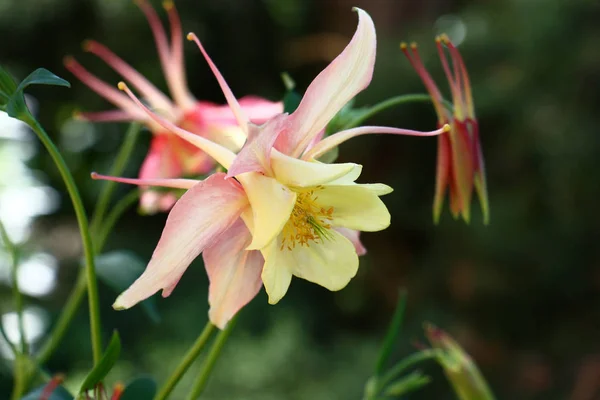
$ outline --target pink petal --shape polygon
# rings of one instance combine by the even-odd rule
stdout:
[[[233,316],[256,296],[262,286],[261,273],[264,260],[259,250],[246,251],[245,249],[250,243],[252,238],[241,217],[237,222],[221,235],[214,244],[204,250],[203,257],[210,283],[209,290],[209,302],[210,306],[209,317],[212,323],[222,329]]]
[[[246,96],[238,100],[239,104],[251,121],[256,124],[262,124],[271,118],[279,114],[283,113],[284,109],[283,102],[272,102],[256,96]]]
[[[303,152],[315,135],[322,131],[341,108],[361,91],[368,86],[372,77],[376,52],[376,36],[374,24],[369,15],[361,9],[353,8],[359,15],[359,21],[356,32],[348,45],[340,55],[329,64],[313,81],[307,89],[297,110],[291,115],[292,123],[292,128],[277,140],[277,149],[296,158]]]
[[[175,205],[169,214],[161,238],[145,271],[129,288],[118,297],[113,306],[116,310],[129,308],[152,295],[162,289],[167,293],[171,291],[173,287],[192,261],[206,248],[211,245],[218,236],[229,228],[239,217],[248,204],[244,193],[236,182],[232,180],[225,180],[225,173],[218,173],[197,184],[186,192]]]
[[[289,116],[285,114],[279,114],[265,123],[266,124],[260,126],[250,125],[250,133],[247,142],[238,154],[228,171],[228,177],[232,177],[242,173],[255,171],[268,175],[272,175],[270,163],[271,151],[275,142],[280,134],[289,129]]]
[[[140,179],[163,178],[175,178],[183,175],[183,170],[180,162],[170,145],[170,139],[168,134],[158,134],[153,136],[148,154],[142,164],[139,175]]]
[[[363,256],[368,252],[360,240],[360,231],[342,227],[337,227],[334,229],[351,241],[355,248],[356,252],[358,256]]]
[[[241,108],[249,117],[250,121],[256,124],[261,124],[265,122],[269,119],[283,112],[283,102],[273,102],[254,96],[245,96],[238,101]],[[205,101],[200,101],[198,107],[204,120],[208,123],[215,123],[231,125],[238,125],[234,114],[228,105],[221,105]]]

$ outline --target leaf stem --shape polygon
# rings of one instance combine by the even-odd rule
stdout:
[[[167,398],[188,369],[197,358],[207,343],[215,327],[209,320],[201,333],[175,370],[167,380],[154,398],[154,400],[163,400]]]
[[[94,251],[90,234],[87,218],[81,197],[73,178],[62,156],[52,141],[43,128],[35,118],[28,111],[20,115],[21,119],[31,127],[48,151],[57,167],[65,184],[74,207],[78,223],[83,246],[86,268],[86,272],[90,318],[90,331],[92,346],[94,365],[98,363],[102,355],[102,349],[101,328],[97,282],[96,278],[94,258]]]
[[[203,365],[200,373],[187,399],[190,400],[195,400],[201,395],[205,388],[211,373],[224,345],[229,337],[237,319],[238,314],[230,320],[225,329],[220,332],[216,338]]]
[[[369,118],[386,109],[397,105],[414,102],[431,102],[431,97],[427,94],[408,94],[406,95],[402,95],[390,98],[370,107],[363,113],[362,113],[348,123],[340,130],[344,130],[356,127]],[[443,103],[449,110],[453,110],[453,104],[444,99]]]

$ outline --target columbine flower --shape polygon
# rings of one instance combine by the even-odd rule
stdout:
[[[171,28],[170,42],[155,10],[144,0],[135,1],[146,16],[154,36],[162,67],[172,99],[169,98],[133,68],[103,45],[92,40],[84,42],[84,50],[98,56],[124,78],[131,82],[143,95],[150,106],[171,122],[195,134],[205,137],[234,151],[238,151],[245,141],[244,133],[237,125],[229,106],[194,99],[187,88],[183,56],[183,42],[179,16],[172,1],[162,3],[167,12]],[[141,121],[152,131],[153,137],[148,154],[142,165],[139,175],[140,179],[157,178],[173,178],[206,174],[214,168],[214,160],[192,145],[166,130],[146,115],[125,95],[96,77],[85,69],[72,57],[66,57],[65,66],[78,78],[98,94],[117,106],[119,110],[94,113],[77,113],[80,118],[91,121]],[[260,123],[283,111],[283,105],[252,96],[248,96],[240,99],[240,105],[255,123]],[[146,212],[166,211],[170,209],[177,199],[174,193],[145,190],[141,198],[141,209]]]
[[[479,136],[479,129],[475,114],[469,78],[464,62],[459,52],[445,34],[436,38],[437,49],[449,84],[452,97],[453,111],[444,106],[443,96],[423,64],[418,52],[416,44],[410,44],[410,50],[404,42],[400,47],[421,78],[432,99],[438,118],[438,127],[448,123],[451,127],[450,133],[438,136],[438,146],[436,186],[433,207],[433,216],[436,224],[439,220],[447,187],[450,199],[450,210],[456,219],[460,214],[467,223],[470,219],[470,204],[474,185],[479,199],[485,224],[489,223],[489,208],[483,156]],[[447,45],[452,63],[451,69],[442,44]]]
[[[164,296],[169,295],[192,260],[202,251],[210,282],[209,294],[210,318],[220,328],[243,306],[252,299],[264,283],[271,304],[277,303],[286,293],[293,275],[318,284],[330,290],[340,290],[355,276],[358,266],[358,253],[365,253],[358,239],[358,231],[378,231],[386,228],[390,222],[390,214],[379,197],[393,190],[384,184],[355,184],[362,167],[356,164],[323,164],[314,159],[353,136],[369,133],[382,133],[420,135],[437,135],[448,127],[426,133],[383,127],[362,127],[339,132],[321,140],[325,127],[338,111],[370,82],[375,59],[376,39],[373,22],[366,12],[358,9],[359,22],[356,33],[348,46],[311,84],[296,111],[291,115],[279,114],[258,127],[250,122],[225,81],[195,35],[191,34],[187,38],[196,42],[216,77],[240,126],[248,135],[248,141],[238,155],[218,144],[184,130],[146,108],[123,83],[119,85],[142,110],[161,126],[202,149],[228,170],[228,174],[218,173],[201,182],[180,179],[162,180],[141,180],[98,176],[93,177],[128,183],[165,186],[189,189],[173,207],[158,245],[144,274],[115,301],[115,308],[129,308],[162,288]]]
[[[483,376],[471,358],[457,342],[444,331],[428,323],[425,327],[425,334],[433,348],[442,350],[441,355],[437,359],[460,400],[493,400],[494,397]]]

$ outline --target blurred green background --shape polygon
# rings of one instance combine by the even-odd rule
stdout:
[[[359,274],[342,292],[334,293],[295,278],[287,296],[276,306],[268,306],[264,291],[245,309],[209,384],[206,399],[360,399],[396,300],[398,286],[409,291],[407,317],[393,357],[396,361],[423,343],[422,324],[427,320],[447,330],[471,353],[500,399],[600,399],[600,232],[600,179],[598,174],[600,87],[600,3],[596,0],[261,0],[176,0],[185,32],[196,31],[238,97],[249,93],[279,100],[285,91],[278,74],[287,70],[303,90],[317,73],[345,46],[357,25],[353,5],[370,12],[378,31],[378,53],[373,84],[356,98],[359,105],[372,104],[397,94],[425,92],[423,86],[398,47],[400,41],[418,41],[424,61],[443,91],[448,91],[432,39],[444,31],[458,44],[470,72],[485,157],[491,206],[491,225],[483,227],[477,202],[470,226],[452,219],[447,209],[437,228],[431,218],[435,165],[436,139],[376,136],[358,138],[342,146],[340,160],[364,164],[361,182],[384,182],[396,190],[384,198],[392,215],[392,225],[387,231],[362,235],[369,254],[362,258]],[[40,120],[60,146],[91,211],[102,183],[89,179],[90,171],[107,172],[126,130],[126,124],[90,124],[71,120],[73,110],[99,111],[113,108],[66,71],[61,60],[69,53],[106,81],[116,84],[120,78],[99,60],[81,51],[81,41],[91,37],[107,45],[162,89],[166,89],[152,37],[143,15],[132,2],[121,0],[0,0],[0,63],[21,79],[37,67],[45,67],[72,83],[72,89],[39,86],[29,91]],[[26,294],[28,334],[34,348],[44,340],[75,281],[81,249],[72,207],[53,162],[30,133],[2,116],[0,120],[0,217],[27,251],[20,277]],[[207,279],[200,259],[194,262],[171,297],[156,300],[162,323],[154,324],[140,307],[116,313],[110,306],[116,295],[108,286],[99,286],[105,339],[114,328],[121,332],[124,349],[120,362],[107,381],[126,381],[138,374],[150,374],[161,383],[204,326],[207,316]],[[167,215],[141,216],[133,208],[120,220],[105,250],[128,249],[147,261],[158,239]],[[68,372],[67,386],[76,386],[91,363],[86,305],[48,365],[50,372]],[[223,96],[195,45],[185,42],[188,82],[195,97],[223,103]],[[426,130],[433,129],[436,119],[430,104],[404,105],[381,114],[370,123]],[[7,331],[15,324],[8,276],[9,256],[0,250],[0,312]],[[435,378],[432,384],[409,399],[454,399],[440,368],[432,363],[422,369]],[[125,175],[134,177],[147,150],[150,134],[145,130]],[[11,389],[10,360],[0,363],[0,399]],[[179,386],[178,399],[189,387],[195,368]],[[132,188],[119,186],[119,197]],[[6,343],[1,342],[0,351],[7,356]],[[164,21],[164,11],[153,1]]]

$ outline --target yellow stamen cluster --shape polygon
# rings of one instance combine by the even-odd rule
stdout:
[[[325,208],[318,205],[317,200],[318,198],[317,193],[322,187],[321,186],[297,193],[297,200],[289,220],[284,227],[282,233],[280,250],[286,249],[291,251],[297,244],[308,247],[311,241],[317,243],[322,242],[330,237],[329,229],[331,229],[330,223],[334,209],[333,207]]]

